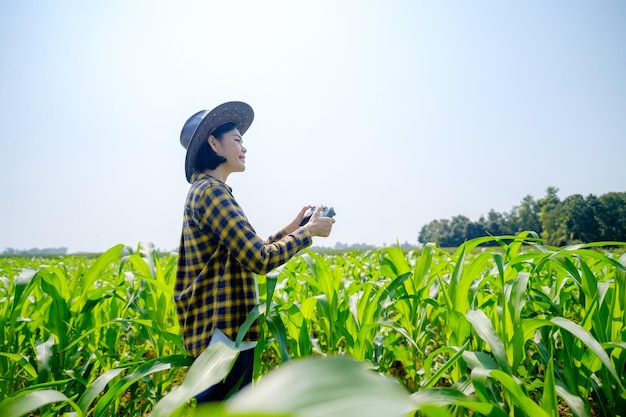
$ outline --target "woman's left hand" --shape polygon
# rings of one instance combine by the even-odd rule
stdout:
[[[292,233],[298,229],[304,218],[307,210],[312,207],[311,205],[307,205],[302,208],[294,220],[285,227],[285,231],[289,234],[290,233]]]

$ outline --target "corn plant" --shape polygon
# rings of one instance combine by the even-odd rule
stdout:
[[[139,245],[137,252],[118,244],[95,259],[66,258],[62,261],[3,278],[0,335],[0,409],[18,404],[44,404],[40,415],[57,415],[64,409],[83,415],[134,415],[153,406],[157,398],[170,389],[177,377],[177,372],[192,361],[184,352],[173,306],[172,294],[175,260],[173,256],[161,260],[150,245]],[[98,402],[94,401],[106,388],[106,392]],[[71,265],[64,263],[68,259],[73,260]]]
[[[605,242],[562,248],[547,247],[533,234],[472,239],[450,253],[430,243],[420,250],[407,252],[395,247],[332,256],[307,250],[271,274],[258,277],[261,302],[252,312],[237,339],[241,341],[249,324],[258,319],[261,325],[261,339],[256,348],[255,383],[222,404],[194,410],[196,415],[239,416],[389,415],[450,416],[626,416],[626,256],[622,254],[625,243]],[[195,361],[184,353],[172,298],[176,256],[159,256],[151,245],[141,245],[135,250],[118,245],[97,258],[65,257],[58,259],[1,259],[0,288],[0,415],[11,415],[126,416],[194,414],[193,395],[225,375],[235,354],[214,345]],[[482,248],[487,241],[500,244],[495,248]],[[387,393],[397,408],[386,403]],[[267,397],[278,390],[285,395]]]
[[[451,254],[427,244],[422,251],[405,254],[398,248],[384,248],[359,257],[352,255],[323,257],[312,252],[295,259],[274,275],[266,277],[269,286],[266,318],[274,323],[267,328],[267,350],[276,349],[283,361],[313,352],[350,355],[359,360],[368,360],[377,371],[398,377],[421,400],[427,397],[429,390],[435,390],[453,415],[468,415],[470,410],[498,415],[557,415],[559,409],[567,409],[575,416],[590,416],[592,404],[599,415],[612,416],[625,407],[624,294],[625,259],[596,248],[620,243],[600,243],[558,249],[543,246],[536,236],[526,233],[516,236],[478,238],[467,242]],[[480,244],[495,240],[501,246],[497,249],[481,249]],[[424,402],[428,410],[434,405]]]

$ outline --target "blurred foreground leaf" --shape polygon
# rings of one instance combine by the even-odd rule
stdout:
[[[396,381],[367,369],[364,364],[347,357],[333,356],[329,357],[312,357],[291,361],[269,373],[253,386],[248,386],[225,403],[219,410],[209,407],[200,407],[196,416],[276,416],[309,417],[317,416],[336,417],[356,416],[363,417],[386,417],[403,416],[415,409],[407,391]]]

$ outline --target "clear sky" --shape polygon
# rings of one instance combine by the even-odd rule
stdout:
[[[255,110],[255,120],[244,138],[248,151],[246,172],[232,174],[227,181],[257,232],[264,238],[289,222],[304,204],[334,205],[337,220],[331,238],[315,238],[314,245],[333,246],[336,242],[381,244],[414,243],[422,226],[433,220],[463,214],[474,220],[491,210],[508,211],[528,194],[540,199],[549,185],[560,188],[559,197],[626,191],[626,2],[620,0],[488,1],[202,1],[2,1],[0,10],[0,250],[67,246],[70,251],[102,251],[118,243],[152,242],[162,250],[178,246],[185,194],[184,155],[178,136],[185,120],[193,113],[234,99],[248,102]]]

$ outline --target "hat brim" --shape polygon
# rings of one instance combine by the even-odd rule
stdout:
[[[241,135],[244,135],[250,126],[254,118],[254,113],[251,106],[243,102],[234,101],[221,104],[206,114],[198,125],[187,148],[185,163],[186,180],[190,183],[193,172],[193,164],[198,151],[203,143],[216,128],[227,122],[232,122],[236,124]]]

